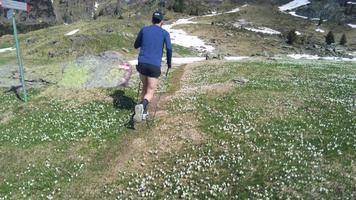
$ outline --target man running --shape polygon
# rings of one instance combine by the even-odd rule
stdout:
[[[152,16],[152,25],[142,28],[138,34],[134,46],[136,49],[140,48],[140,52],[138,58],[138,65],[135,67],[140,74],[140,78],[143,84],[143,87],[141,95],[141,100],[140,104],[136,105],[135,108],[134,121],[139,122],[145,120],[148,114],[147,110],[149,104],[152,100],[158,84],[158,79],[161,74],[161,65],[164,45],[166,46],[167,60],[167,64],[169,69],[171,68],[172,52],[172,47],[169,33],[162,28],[163,22],[163,14],[160,12],[154,12]]]

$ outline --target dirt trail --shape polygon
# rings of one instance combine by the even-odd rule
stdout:
[[[138,170],[141,171],[147,168],[149,164],[163,156],[168,154],[175,153],[181,149],[184,144],[199,144],[204,143],[207,139],[207,135],[201,132],[198,126],[199,123],[194,113],[185,112],[181,112],[178,114],[171,112],[169,106],[173,99],[190,96],[201,93],[212,92],[215,94],[222,94],[229,91],[234,87],[239,85],[228,82],[229,83],[215,84],[210,84],[205,86],[195,87],[190,84],[191,78],[194,74],[194,68],[201,65],[201,63],[196,63],[194,64],[184,65],[179,68],[173,73],[172,72],[169,81],[173,88],[173,92],[163,94],[160,101],[156,118],[157,124],[155,124],[151,127],[148,127],[146,123],[139,124],[137,130],[133,131],[132,136],[124,145],[123,150],[116,159],[112,169],[108,174],[116,174],[120,171],[126,171],[133,172]],[[151,111],[150,113],[153,113],[155,102],[152,102]],[[209,63],[216,63],[214,60]],[[184,105],[189,107],[189,105]]]
[[[184,145],[195,144],[202,144],[207,140],[206,135],[201,132],[198,127],[199,123],[193,113],[176,114],[171,112],[169,107],[172,99],[182,95],[181,88],[187,88],[183,84],[188,83],[187,78],[187,71],[191,65],[184,65],[171,71],[168,81],[173,85],[169,92],[162,94],[158,109],[156,116],[156,123],[149,126],[145,123],[141,123],[136,126],[136,129],[129,132],[118,146],[116,142],[102,146],[100,153],[103,157],[102,162],[104,168],[99,173],[93,174],[91,170],[87,172],[90,176],[85,176],[84,180],[79,183],[72,188],[73,194],[78,195],[74,191],[89,191],[80,195],[91,197],[96,195],[100,195],[102,188],[106,185],[115,184],[121,172],[132,173],[138,172],[143,173],[147,172],[154,166],[156,162],[161,160],[165,157],[170,156],[178,152]],[[150,112],[152,115],[156,102],[152,102],[150,108]],[[160,80],[163,81],[163,76]]]
[[[179,68],[180,72],[176,73],[171,73],[169,80],[170,83],[174,83],[174,92],[163,94],[161,98],[156,116],[156,124],[153,124],[149,127],[146,123],[142,123],[137,126],[137,130],[132,131],[131,135],[122,144],[119,151],[111,161],[110,167],[101,178],[106,184],[108,184],[116,180],[120,172],[135,172],[148,170],[152,163],[159,160],[163,157],[177,152],[186,144],[200,144],[206,141],[206,135],[201,132],[198,127],[198,123],[193,113],[188,113],[176,115],[168,111],[168,107],[171,99],[182,94],[181,88],[186,88],[180,84],[188,82],[184,79],[186,79],[188,65],[184,65]],[[151,111],[150,113],[153,113],[155,102],[152,102]]]

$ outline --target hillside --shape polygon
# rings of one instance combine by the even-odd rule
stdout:
[[[262,1],[250,0],[246,1],[226,0],[227,1],[219,0],[163,0],[99,0],[95,1],[81,0],[21,0],[29,3],[32,8],[30,13],[22,13],[17,17],[19,22],[19,27],[21,31],[25,32],[61,23],[72,23],[81,20],[86,20],[95,19],[101,16],[113,16],[128,17],[134,15],[148,14],[153,10],[159,9],[164,10],[168,10],[185,13],[192,15],[203,15],[210,11],[218,9],[225,9],[238,6],[245,3],[269,6],[278,6],[286,4],[289,1],[283,0],[276,0]],[[336,1],[318,0],[310,0],[308,4],[295,10],[295,15],[304,16],[311,18],[320,18],[328,20],[332,20],[336,23],[346,23],[351,22],[356,13],[356,9],[352,5],[347,3],[353,1],[340,0]],[[1,28],[0,35],[10,33],[9,21],[5,19],[4,12],[0,8],[0,26]]]
[[[146,122],[137,124],[133,130],[130,118],[139,98],[140,80],[135,68],[138,51],[132,47],[139,29],[149,23],[152,10],[162,6],[158,1],[126,1],[121,11],[113,14],[117,1],[53,1],[53,14],[48,19],[48,27],[19,34],[24,61],[26,86],[29,94],[29,101],[24,103],[12,35],[0,35],[0,200],[19,199],[355,199],[356,129],[355,125],[356,95],[356,23],[348,13],[341,24],[325,17],[321,24],[318,15],[306,16],[322,6],[323,1],[285,0],[261,1],[226,1],[214,0],[181,2],[193,2],[192,6],[184,5],[183,10],[173,1],[166,1],[164,29],[170,33],[173,45],[173,67],[165,78],[167,67],[164,61],[156,95],[149,108],[149,117]],[[335,43],[327,45],[324,38],[330,30],[334,33]],[[39,10],[51,7],[48,1],[38,1]],[[294,43],[287,44],[287,35],[292,31],[296,36]],[[340,7],[329,13],[342,13],[342,1],[336,1]],[[347,38],[346,44],[338,44],[343,33]],[[58,13],[72,13],[65,21]],[[209,3],[210,7],[201,7],[202,2]],[[329,5],[336,6],[335,1],[327,1]],[[127,74],[131,74],[131,79],[125,83]]]

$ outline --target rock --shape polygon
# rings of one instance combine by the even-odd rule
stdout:
[[[269,53],[267,51],[263,51],[263,56],[265,57],[269,57]]]
[[[207,53],[205,56],[206,60],[214,60],[215,59],[220,60],[224,59],[224,56],[222,54],[218,53],[217,54],[215,53]]]
[[[74,87],[87,88],[103,88],[116,87],[120,85],[124,86],[130,78],[132,73],[132,67],[127,69],[121,68],[122,64],[127,63],[124,56],[118,52],[112,51],[108,51],[95,55],[87,55],[81,56],[77,58],[74,64],[69,64],[68,67],[71,68],[75,67],[83,69],[88,75],[84,83],[79,84],[74,86]],[[70,85],[66,87],[73,87],[73,86]]]
[[[315,45],[314,43],[313,48],[320,49],[322,47],[320,46],[316,44]]]
[[[107,32],[109,33],[114,32],[113,28],[111,26],[107,28],[106,31]]]
[[[66,49],[65,52],[67,54],[71,54],[73,51],[73,49],[69,48],[70,49]]]
[[[122,48],[122,51],[126,53],[127,53],[131,52],[126,48]]]
[[[108,51],[104,52],[100,54],[99,55],[100,58],[106,60],[106,61],[115,62],[123,63],[124,61],[125,60],[123,55],[118,52],[114,51]]]
[[[32,44],[36,42],[35,39],[30,38],[26,40],[26,44],[29,44],[27,45]]]
[[[210,39],[210,43],[215,44],[216,43],[216,39]]]
[[[231,37],[233,36],[233,33],[226,33],[226,36]]]
[[[242,78],[233,79],[232,82],[236,84],[242,85],[246,84],[249,80],[245,78],[241,77]]]
[[[56,40],[52,40],[54,41],[51,41],[51,44],[55,45],[59,43],[60,42]]]
[[[52,58],[57,56],[57,53],[55,51],[51,50],[48,52],[48,56],[51,58]]]
[[[263,52],[258,52],[253,55],[256,56],[260,56],[265,57],[269,57],[269,55],[267,51],[261,51]]]

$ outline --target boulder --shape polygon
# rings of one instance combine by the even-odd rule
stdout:
[[[213,59],[218,60],[223,60],[224,58],[224,56],[222,54],[218,53],[207,53],[205,56],[206,60],[215,60]]]

